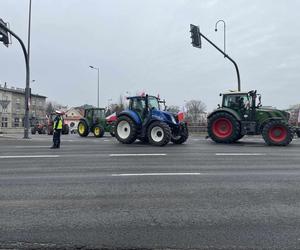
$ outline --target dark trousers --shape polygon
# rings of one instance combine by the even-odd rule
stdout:
[[[53,136],[53,147],[58,148],[60,147],[60,142],[61,130],[59,129],[55,130],[54,129]]]

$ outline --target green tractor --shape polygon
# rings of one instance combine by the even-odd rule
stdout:
[[[78,134],[82,137],[86,137],[91,132],[93,133],[95,137],[103,137],[105,132],[110,132],[113,137],[113,129],[112,125],[108,124],[105,118],[105,109],[103,108],[89,108],[84,110],[84,117],[80,119],[77,130]]]
[[[220,143],[233,143],[239,140],[245,135],[262,135],[263,138],[268,145],[285,146],[289,144],[292,140],[295,132],[299,133],[299,128],[291,127],[288,123],[290,115],[288,112],[267,107],[263,107],[261,104],[261,96],[255,91],[251,91],[249,92],[235,92],[220,94],[223,98],[221,107],[220,106],[208,116],[208,136],[214,141]]]

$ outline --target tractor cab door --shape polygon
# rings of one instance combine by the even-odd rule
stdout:
[[[94,114],[94,110],[93,109],[89,109],[85,111],[85,113],[86,111],[85,116],[88,121],[90,127],[93,122]]]
[[[147,115],[146,108],[145,98],[133,98],[135,99],[131,99],[130,109],[137,113],[140,117],[143,122],[144,120],[145,119]]]

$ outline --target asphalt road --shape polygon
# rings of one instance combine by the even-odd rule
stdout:
[[[296,139],[289,147],[269,147],[259,138],[247,138],[238,143],[230,145],[216,144],[199,136],[191,136],[185,145],[168,145],[164,147],[154,147],[137,142],[131,145],[122,145],[109,136],[102,138],[80,138],[76,135],[63,136],[62,149],[49,149],[52,139],[45,135],[36,135],[30,140],[0,137],[0,248],[13,249],[102,249],[279,249],[300,249],[300,140]]]

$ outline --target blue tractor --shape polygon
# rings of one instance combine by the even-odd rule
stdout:
[[[161,102],[159,98],[147,95],[140,96],[128,97],[129,103],[129,108],[123,111],[118,115],[115,127],[115,136],[118,141],[125,144],[132,144],[137,138],[143,142],[146,142],[156,146],[163,146],[167,144],[171,141],[175,144],[182,144],[188,139],[188,130],[187,125],[183,120],[183,116],[161,110],[160,105]]]

